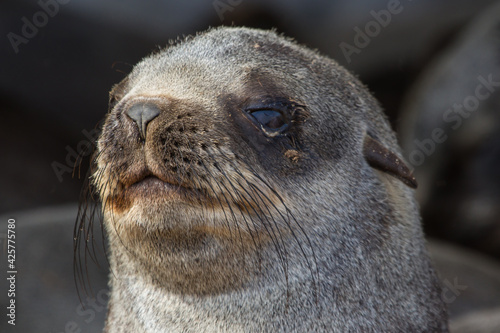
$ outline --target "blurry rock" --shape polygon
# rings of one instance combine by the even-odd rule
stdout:
[[[0,322],[0,332],[21,332],[25,333],[38,332],[100,332],[104,326],[107,298],[107,262],[101,252],[97,251],[101,268],[89,259],[86,264],[88,271],[87,281],[91,281],[92,293],[87,287],[87,293],[80,288],[81,301],[78,295],[73,272],[73,233],[77,212],[77,205],[67,206],[52,207],[23,212],[19,212],[0,216],[0,236],[4,236],[3,232],[7,230],[7,221],[11,218],[15,219],[16,281],[15,286],[16,326],[9,325],[4,317]],[[7,265],[7,255],[2,255],[0,287],[2,294],[0,298],[0,307],[5,310],[10,299],[6,296],[8,288],[6,279]],[[7,247],[5,236],[0,241],[0,252],[4,254]],[[95,240],[100,246],[102,237],[96,236]],[[96,233],[100,226],[96,223]]]
[[[474,20],[453,46],[446,49],[423,74],[407,99],[401,115],[402,123],[399,131],[406,157],[416,169],[415,173],[419,184],[417,195],[422,208],[424,224],[428,233],[434,236],[451,240],[473,247],[500,257],[500,4],[496,4]]]
[[[500,266],[498,262],[476,252],[442,242],[433,240],[427,244],[436,269],[443,284],[442,297],[448,305],[450,320],[450,329],[451,333],[500,332]]]
[[[450,325],[450,331],[453,333],[498,333],[500,330],[500,307],[495,309],[487,310],[469,314],[459,319],[455,322]]]

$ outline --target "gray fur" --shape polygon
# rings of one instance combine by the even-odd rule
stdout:
[[[217,28],[201,34],[144,59],[112,93],[117,102],[107,117],[99,143],[94,183],[102,199],[106,228],[110,239],[111,285],[112,290],[106,332],[447,332],[446,309],[440,297],[440,287],[427,253],[412,190],[396,178],[371,168],[363,156],[363,142],[367,133],[397,155],[401,156],[395,137],[376,101],[355,78],[333,61],[270,32],[241,28]],[[134,199],[115,204],[126,175],[145,163],[156,175],[173,174],[183,187],[194,187],[222,200],[212,206],[201,201],[199,205],[166,199],[142,187]],[[284,97],[304,116],[294,124],[294,138],[267,138],[239,118],[249,99],[266,95]],[[142,99],[162,105],[162,114],[148,125],[146,140],[142,142],[133,122],[122,114],[132,103]],[[237,201],[255,204],[256,208],[238,208]]]

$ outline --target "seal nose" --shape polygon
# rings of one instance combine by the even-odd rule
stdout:
[[[146,130],[149,123],[160,114],[160,110],[155,104],[151,103],[138,103],[131,106],[126,112],[127,116],[131,118],[135,122],[138,127],[141,136],[144,140],[146,137]]]

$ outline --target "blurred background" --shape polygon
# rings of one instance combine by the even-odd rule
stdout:
[[[420,186],[417,195],[421,206],[425,231],[432,241],[431,250],[440,270],[456,331],[466,332],[475,319],[471,315],[480,312],[491,320],[500,317],[495,309],[500,306],[500,139],[500,9],[497,1],[485,0],[371,0],[347,1],[223,0],[161,1],[105,0],[3,0],[0,4],[1,47],[0,52],[0,176],[0,246],[4,246],[8,218],[16,219],[18,234],[18,326],[7,326],[2,313],[0,331],[93,332],[101,330],[105,312],[106,264],[90,273],[96,282],[95,299],[84,297],[81,309],[72,277],[72,234],[78,200],[89,163],[89,152],[106,112],[110,87],[121,80],[141,58],[166,45],[169,40],[221,25],[246,26],[276,30],[333,58],[357,75],[379,100],[400,139],[405,157],[415,170]],[[0,309],[7,303],[5,278],[0,284]],[[1,263],[6,263],[4,250]]]

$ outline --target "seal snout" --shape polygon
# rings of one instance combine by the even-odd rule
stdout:
[[[133,120],[137,126],[139,132],[142,139],[146,139],[146,132],[148,124],[159,115],[161,111],[158,106],[151,102],[140,101],[134,104],[125,112],[127,116]]]

